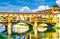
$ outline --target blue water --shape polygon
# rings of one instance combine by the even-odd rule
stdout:
[[[16,36],[16,39],[21,39],[19,38],[24,39],[24,35],[20,35],[22,36]]]
[[[16,36],[16,39],[19,39],[20,37],[21,36]]]
[[[0,25],[0,32],[4,31],[5,29],[5,27],[1,27]]]

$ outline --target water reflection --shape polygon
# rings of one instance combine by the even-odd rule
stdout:
[[[11,37],[10,35],[5,35],[7,37],[7,39],[10,38],[10,39],[24,39],[24,35],[12,35]],[[1,33],[7,29],[5,29],[5,26],[2,25],[2,24],[0,24],[0,33]],[[14,29],[12,30],[14,32],[15,30]],[[5,34],[5,32],[4,33],[3,35]],[[10,36],[10,37],[9,36]]]
[[[15,39],[24,39],[25,36],[23,35],[14,35],[10,38]]]
[[[5,29],[5,25],[4,27],[1,23],[0,26],[0,32],[3,32]]]
[[[21,37],[17,35],[16,38],[17,39],[19,39]]]

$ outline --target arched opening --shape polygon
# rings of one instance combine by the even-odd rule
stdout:
[[[15,39],[18,36],[18,38],[20,38],[21,39],[22,38],[22,39],[25,39],[26,37],[27,36],[27,39],[29,37],[30,34],[29,33],[33,30],[33,27],[30,24],[27,24],[27,23],[18,23],[12,26],[12,34],[13,36],[12,37],[14,37],[15,36]],[[15,35],[16,35],[16,36]],[[27,35],[28,35],[28,36]]]

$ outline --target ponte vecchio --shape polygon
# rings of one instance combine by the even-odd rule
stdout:
[[[37,11],[37,12],[0,12],[0,23],[2,23],[3,25],[7,25],[7,32],[9,34],[8,39],[12,33],[12,30],[11,30],[12,29],[11,27],[12,27],[13,24],[12,24],[12,21],[13,23],[17,23],[23,21],[24,22],[32,25],[34,29],[33,30],[34,31],[34,35],[33,35],[31,33],[29,34],[30,38],[29,39],[32,39],[32,37],[34,37],[34,39],[38,39],[38,37],[37,37],[39,35],[37,34],[38,32],[37,32],[37,27],[38,27],[37,25],[38,25],[39,23],[46,23],[46,24],[49,24],[50,23],[51,25],[54,25],[55,24],[56,25],[57,24],[57,25],[60,24],[60,8],[51,8],[51,9],[43,10],[43,11]],[[52,38],[57,39],[57,36],[55,35],[56,33],[54,35],[55,37]],[[57,30],[59,33],[60,31]],[[25,39],[28,39],[27,37]],[[59,26],[60,26],[60,25]],[[60,34],[60,33],[59,34]],[[59,35],[60,36],[60,35]],[[46,39],[47,39],[47,38]]]

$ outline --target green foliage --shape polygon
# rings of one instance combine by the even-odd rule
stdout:
[[[4,34],[0,33],[0,39],[7,39]]]
[[[51,7],[55,7],[59,8],[60,7],[56,4]]]
[[[56,26],[52,28],[56,29],[54,30],[60,30],[60,27]]]

